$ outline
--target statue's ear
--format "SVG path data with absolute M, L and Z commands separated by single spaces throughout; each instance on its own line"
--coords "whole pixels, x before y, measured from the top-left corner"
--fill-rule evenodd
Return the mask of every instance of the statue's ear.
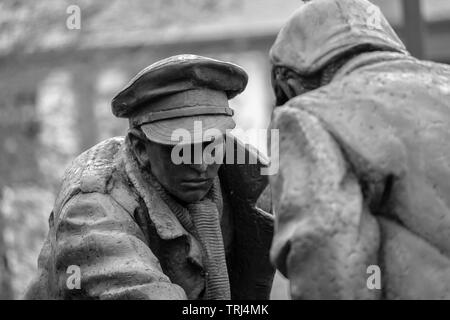
M 133 128 L 128 131 L 128 138 L 130 143 L 131 149 L 135 156 L 140 166 L 144 167 L 148 167 L 150 164 L 148 149 L 148 141 L 144 133 L 140 130 L 136 128 Z

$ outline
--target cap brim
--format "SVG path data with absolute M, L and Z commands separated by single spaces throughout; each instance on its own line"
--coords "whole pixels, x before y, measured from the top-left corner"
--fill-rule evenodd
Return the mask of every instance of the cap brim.
M 236 125 L 232 117 L 227 115 L 199 115 L 201 116 L 186 117 L 163 120 L 142 125 L 141 128 L 149 140 L 161 144 L 169 145 L 202 143 L 213 140 L 218 134 L 224 135 L 227 130 L 233 129 Z

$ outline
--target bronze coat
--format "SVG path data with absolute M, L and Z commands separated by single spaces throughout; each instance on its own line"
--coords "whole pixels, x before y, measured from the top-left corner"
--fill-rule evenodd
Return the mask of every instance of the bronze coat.
M 315 299 L 331 298 L 336 299 L 450 299 L 450 66 L 421 61 L 400 53 L 375 52 L 363 54 L 349 61 L 336 75 L 330 84 L 293 99 L 274 112 L 274 126 L 280 129 L 280 174 L 272 180 L 277 221 L 271 256 L 278 267 L 291 281 L 291 292 L 294 298 Z M 367 285 L 373 272 L 370 265 L 381 267 L 381 289 L 375 289 Z
M 50 229 L 39 258 L 39 275 L 29 288 L 24 298 L 34 299 L 200 299 L 205 286 L 205 275 L 199 242 L 185 230 L 163 200 L 143 177 L 123 138 L 112 138 L 95 146 L 78 157 L 66 172 L 60 192 L 49 220 Z M 272 238 L 273 219 L 270 213 L 256 207 L 255 203 L 267 185 L 267 179 L 259 174 L 260 162 L 256 165 L 223 165 L 219 172 L 224 198 L 224 212 L 221 223 L 229 271 L 232 299 L 268 299 L 274 272 L 269 260 L 269 250 Z M 81 268 L 81 289 L 70 289 L 67 283 L 71 274 L 66 272 L 72 264 Z

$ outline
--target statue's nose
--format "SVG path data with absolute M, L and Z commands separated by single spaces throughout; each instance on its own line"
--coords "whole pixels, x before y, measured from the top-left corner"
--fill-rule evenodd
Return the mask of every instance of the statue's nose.
M 191 167 L 196 171 L 200 173 L 203 173 L 207 171 L 208 165 L 206 163 L 202 162 L 201 164 L 192 164 Z

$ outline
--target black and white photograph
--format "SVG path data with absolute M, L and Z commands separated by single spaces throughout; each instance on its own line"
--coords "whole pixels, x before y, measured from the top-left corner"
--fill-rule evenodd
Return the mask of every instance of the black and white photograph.
M 450 0 L 0 0 L 0 300 L 185 300 L 174 304 L 160 301 L 169 318 L 271 318 L 302 300 L 450 300 Z M 291 301 L 277 306 L 275 300 Z

